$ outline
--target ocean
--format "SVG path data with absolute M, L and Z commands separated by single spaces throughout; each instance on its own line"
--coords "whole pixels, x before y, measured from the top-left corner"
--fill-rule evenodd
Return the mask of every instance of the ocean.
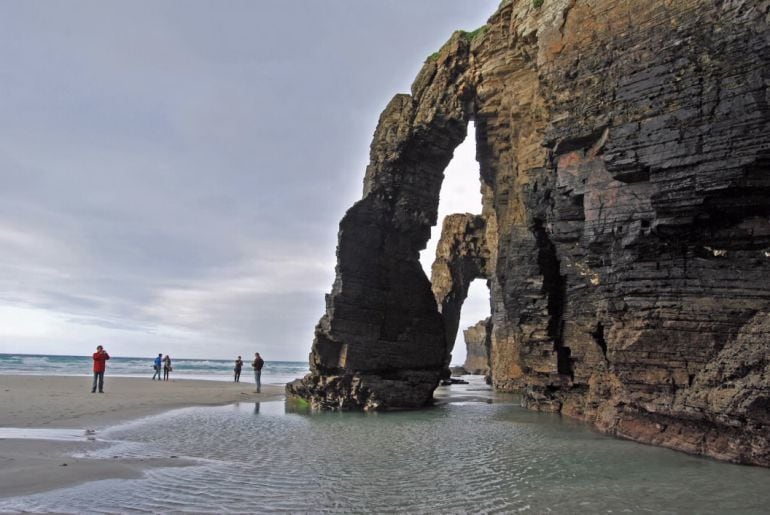
M 0 374 L 69 375 L 91 375 L 93 362 L 91 356 L 38 355 L 16 354 L 0 354 Z M 188 359 L 172 359 L 172 371 L 169 378 L 195 379 L 232 381 L 234 360 Z M 309 373 L 308 362 L 279 361 L 266 361 L 261 378 L 263 384 L 284 384 Z M 107 366 L 107 374 L 111 376 L 144 377 L 153 375 L 153 357 L 111 357 Z M 242 377 L 245 381 L 251 376 L 250 356 L 245 356 Z
M 478 376 L 465 376 L 469 384 L 438 387 L 435 406 L 421 410 L 386 413 L 313 413 L 288 401 L 243 402 L 225 406 L 184 408 L 87 433 L 61 429 L 59 438 L 87 442 L 80 456 L 96 459 L 176 457 L 194 462 L 191 466 L 149 469 L 138 479 L 106 479 L 38 494 L 0 499 L 0 511 L 79 513 L 173 512 L 308 513 L 697 513 L 766 513 L 770 504 L 770 470 L 726 463 L 604 436 L 584 424 L 553 414 L 533 412 L 522 408 L 518 396 L 494 392 Z M 190 374 L 226 376 L 225 362 L 204 360 L 196 366 L 215 369 Z M 74 358 L 69 369 L 57 360 L 27 361 L 40 369 L 50 366 L 77 373 Z M 21 366 L 6 356 L 1 373 L 18 372 Z M 41 433 L 27 431 L 27 438 L 58 437 L 54 428 Z M 146 360 L 137 360 L 138 373 L 150 368 Z M 131 366 L 123 362 L 125 374 L 134 374 Z

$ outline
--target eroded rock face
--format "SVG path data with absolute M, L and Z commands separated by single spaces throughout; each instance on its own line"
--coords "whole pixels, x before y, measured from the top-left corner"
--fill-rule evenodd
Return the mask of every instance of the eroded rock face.
M 605 2 L 564 2 L 560 24 L 526 27 L 534 19 L 513 8 L 509 16 L 502 9 L 498 23 L 519 33 L 523 45 L 532 40 L 530 66 L 536 67 L 547 123 L 542 125 L 543 167 L 508 167 L 522 184 L 497 210 L 498 221 L 511 219 L 510 245 L 501 244 L 493 295 L 506 306 L 494 315 L 493 379 L 501 388 L 522 387 L 528 407 L 558 411 L 595 422 L 601 429 L 630 438 L 746 462 L 770 464 L 768 444 L 754 440 L 769 431 L 758 410 L 720 418 L 706 410 L 684 409 L 697 390 L 710 397 L 715 384 L 695 381 L 746 331 L 747 324 L 770 311 L 770 278 L 766 253 L 770 244 L 768 142 L 768 6 L 750 2 Z M 741 382 L 745 406 L 767 398 L 768 379 L 755 368 L 746 373 L 757 380 Z M 497 137 L 486 138 L 494 167 L 513 151 Z M 484 120 L 497 130 L 511 122 L 491 111 Z M 526 205 L 523 216 L 506 214 L 517 204 Z M 510 354 L 518 355 L 514 369 L 506 368 Z M 559 2 L 545 2 L 556 10 Z
M 768 408 L 770 404 L 767 338 L 770 290 L 770 2 L 692 0 L 633 2 L 622 0 L 546 0 L 540 9 L 525 0 L 504 3 L 474 39 L 458 34 L 420 71 L 411 96 L 397 96 L 384 112 L 375 136 L 362 199 L 347 213 L 340 226 L 337 277 L 311 352 L 311 375 L 288 389 L 323 407 L 406 407 L 427 403 L 447 358 L 448 306 L 441 300 L 443 319 L 416 258 L 435 219 L 442 173 L 470 118 L 474 118 L 482 182 L 485 265 L 492 300 L 491 377 L 497 389 L 522 391 L 528 408 L 555 411 L 591 422 L 608 433 L 735 461 L 770 466 Z
M 492 330 L 491 319 L 490 317 L 468 328 L 463 331 L 464 339 L 466 346 L 466 358 L 463 367 L 469 374 L 480 375 L 488 375 L 490 370 L 491 328 Z

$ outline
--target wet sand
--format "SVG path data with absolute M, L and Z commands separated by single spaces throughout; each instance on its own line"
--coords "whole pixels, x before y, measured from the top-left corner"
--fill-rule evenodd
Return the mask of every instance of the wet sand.
M 44 491 L 98 479 L 140 477 L 144 468 L 159 466 L 181 466 L 189 463 L 175 458 L 139 460 L 102 460 L 71 458 L 72 454 L 92 445 L 101 445 L 86 438 L 86 430 L 97 431 L 101 428 L 183 407 L 224 405 L 234 403 L 279 400 L 284 398 L 284 386 L 263 385 L 260 394 L 255 393 L 253 383 L 175 379 L 166 382 L 154 381 L 148 378 L 105 377 L 105 394 L 90 393 L 91 376 L 56 376 L 0 375 L 0 428 L 42 428 L 83 429 L 83 441 L 63 441 L 36 439 L 0 438 L 0 498 Z

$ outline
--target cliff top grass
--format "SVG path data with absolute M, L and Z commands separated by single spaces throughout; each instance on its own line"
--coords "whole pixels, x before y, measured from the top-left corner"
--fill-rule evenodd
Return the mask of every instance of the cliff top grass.
M 477 38 L 484 35 L 487 29 L 487 25 L 484 25 L 470 32 L 462 30 L 458 30 L 452 35 L 457 34 L 471 42 Z M 440 52 L 446 45 L 446 42 L 439 50 L 428 56 L 427 61 L 433 61 L 437 60 Z

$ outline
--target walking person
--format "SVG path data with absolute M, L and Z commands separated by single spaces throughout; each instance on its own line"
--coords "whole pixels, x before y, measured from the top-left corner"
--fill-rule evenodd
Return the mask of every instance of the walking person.
M 156 378 L 161 381 L 161 375 L 162 357 L 162 353 L 159 353 L 157 357 L 155 358 L 153 366 L 154 370 L 154 374 L 152 378 L 154 381 Z
M 110 359 L 109 354 L 105 351 L 101 345 L 96 347 L 96 351 L 93 355 L 93 372 L 94 374 L 91 393 L 95 393 L 98 385 L 98 389 L 99 393 L 104 393 L 103 387 L 104 385 L 104 375 L 106 368 L 106 361 Z
M 169 378 L 169 374 L 172 370 L 170 355 L 166 355 L 163 359 L 163 380 L 168 382 Z
M 238 383 L 240 378 L 241 371 L 243 366 L 243 362 L 241 356 L 238 356 L 236 360 L 235 359 L 234 372 L 234 382 Z
M 255 358 L 253 362 L 252 361 L 252 366 L 254 370 L 256 386 L 256 393 L 261 393 L 261 371 L 264 365 L 264 360 L 261 358 L 259 352 L 255 353 Z

